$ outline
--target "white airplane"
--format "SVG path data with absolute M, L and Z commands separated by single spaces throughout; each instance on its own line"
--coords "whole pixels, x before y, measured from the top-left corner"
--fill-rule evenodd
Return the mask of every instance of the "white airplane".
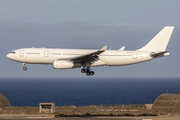
M 28 48 L 18 49 L 13 51 L 7 55 L 8 58 L 14 61 L 23 63 L 24 67 L 23 66 L 23 70 L 27 70 L 26 64 L 49 64 L 53 65 L 54 69 L 65 69 L 78 68 L 82 67 L 81 71 L 82 73 L 86 73 L 87 76 L 91 75 L 95 75 L 94 74 L 90 67 L 99 66 L 121 66 L 139 63 L 151 60 L 161 57 L 170 55 L 169 51 L 166 51 L 166 48 L 169 41 L 174 28 L 174 26 L 165 26 L 152 40 L 143 47 L 137 50 L 133 51 L 128 50 L 124 50 L 125 46 L 124 46 L 118 50 L 107 50 L 107 46 L 102 47 L 104 48 L 98 50 L 94 49 L 63 49 L 41 48 Z

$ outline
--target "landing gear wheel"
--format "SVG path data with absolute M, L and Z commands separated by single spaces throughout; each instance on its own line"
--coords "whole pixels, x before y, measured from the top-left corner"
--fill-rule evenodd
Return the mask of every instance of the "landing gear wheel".
M 90 75 L 94 75 L 94 71 L 92 71 L 91 70 Z
M 87 76 L 91 76 L 89 75 L 93 76 L 95 74 L 93 70 L 92 72 L 91 69 L 88 65 L 87 67 L 83 67 L 81 70 L 81 72 L 86 74 Z
M 27 67 L 23 67 L 23 70 L 27 70 Z
M 24 71 L 27 70 L 26 63 L 23 63 L 23 67 L 24 65 L 23 69 Z
M 86 72 L 86 75 L 89 76 L 90 76 L 90 72 Z
M 81 69 L 81 72 L 84 73 L 87 71 L 85 69 Z

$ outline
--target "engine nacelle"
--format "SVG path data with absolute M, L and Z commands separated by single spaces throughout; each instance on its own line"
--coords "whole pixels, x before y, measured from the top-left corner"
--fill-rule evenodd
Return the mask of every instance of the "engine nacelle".
M 53 62 L 53 67 L 56 69 L 67 69 L 74 68 L 81 67 L 81 64 L 80 63 L 76 63 L 66 60 L 57 60 Z

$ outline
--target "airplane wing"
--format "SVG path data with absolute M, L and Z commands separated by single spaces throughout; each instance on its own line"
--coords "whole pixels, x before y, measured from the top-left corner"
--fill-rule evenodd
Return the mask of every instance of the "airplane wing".
M 169 55 L 170 54 L 169 51 L 165 51 L 161 52 L 159 52 L 157 53 L 153 52 L 149 55 L 153 58 L 157 58 Z
M 64 59 L 67 60 L 68 60 L 76 62 L 83 62 L 81 61 L 92 62 L 98 60 L 97 54 L 98 55 L 107 50 L 107 46 L 104 46 L 103 48 L 94 52 L 87 54 L 74 57 Z

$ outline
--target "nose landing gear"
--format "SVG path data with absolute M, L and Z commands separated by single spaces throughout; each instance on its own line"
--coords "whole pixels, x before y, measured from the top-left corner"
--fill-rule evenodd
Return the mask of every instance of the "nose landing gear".
M 23 67 L 24 65 L 23 69 L 24 71 L 27 70 L 26 63 L 23 63 Z

